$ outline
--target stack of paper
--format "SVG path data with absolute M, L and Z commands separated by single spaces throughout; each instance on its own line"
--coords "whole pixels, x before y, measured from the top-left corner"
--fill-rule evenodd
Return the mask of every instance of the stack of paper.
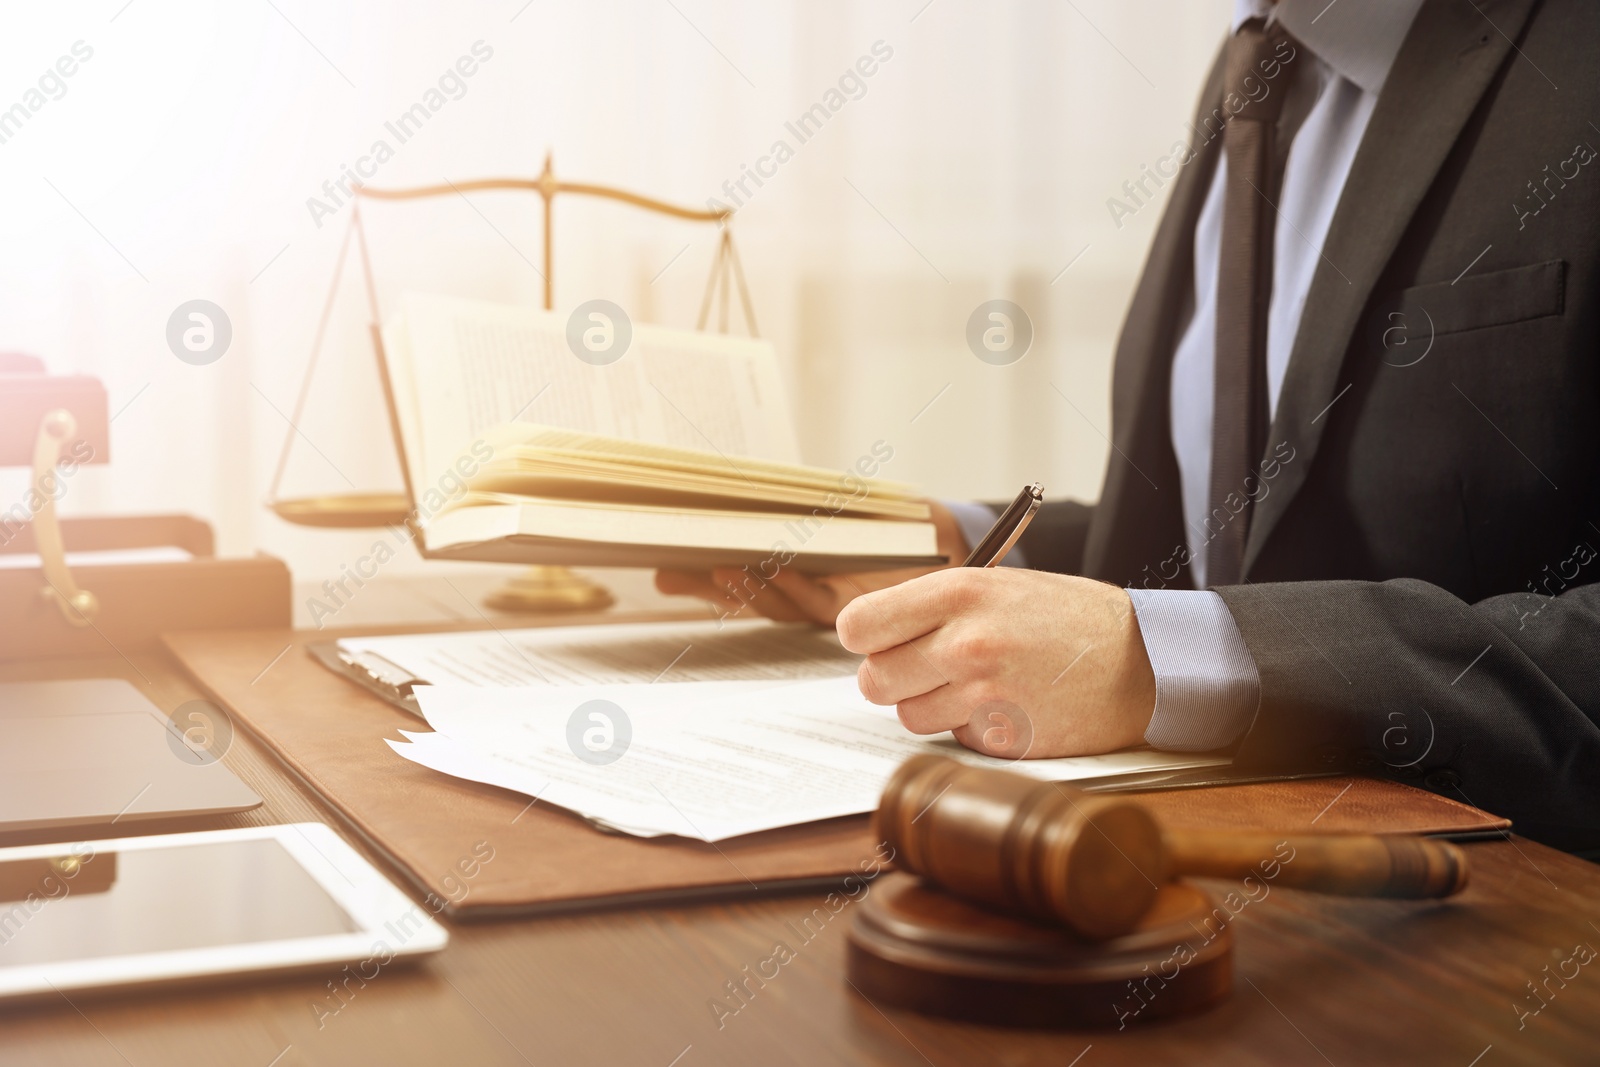
M 678 835 L 712 842 L 758 831 L 873 811 L 888 780 L 902 761 L 918 753 L 937 752 L 985 765 L 1003 766 L 1047 780 L 1076 780 L 1221 765 L 1227 758 L 1138 750 L 1071 759 L 1007 761 L 972 754 L 947 735 L 933 740 L 910 734 L 890 709 L 878 708 L 861 698 L 853 675 L 810 681 L 729 681 L 595 685 L 547 685 L 495 688 L 459 685 L 420 687 L 416 692 L 432 733 L 404 731 L 406 742 L 388 742 L 403 757 L 443 773 L 509 789 L 573 811 L 605 827 L 640 836 Z
M 930 509 L 915 486 L 879 478 L 852 477 L 843 486 L 840 471 L 661 445 L 546 426 L 519 424 L 493 427 L 482 434 L 493 454 L 468 481 L 469 488 L 513 503 L 517 496 L 683 507 L 811 513 L 816 508 L 832 513 L 927 521 Z M 459 504 L 446 507 L 474 505 L 471 495 Z

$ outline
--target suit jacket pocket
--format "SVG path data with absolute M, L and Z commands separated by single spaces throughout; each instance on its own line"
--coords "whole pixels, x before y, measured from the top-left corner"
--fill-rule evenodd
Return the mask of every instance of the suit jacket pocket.
M 1379 297 L 1375 302 L 1374 324 L 1381 337 L 1386 331 L 1392 343 L 1397 326 L 1413 337 L 1457 333 L 1561 314 L 1564 306 L 1565 263 L 1561 259 L 1464 277 L 1455 281 L 1420 285 Z
M 1561 314 L 1566 291 L 1566 263 L 1561 258 L 1506 270 L 1491 270 L 1490 274 L 1470 274 L 1450 282 L 1436 282 L 1432 285 L 1417 285 L 1396 294 L 1395 307 L 1410 323 L 1433 322 L 1435 334 L 1457 333 Z

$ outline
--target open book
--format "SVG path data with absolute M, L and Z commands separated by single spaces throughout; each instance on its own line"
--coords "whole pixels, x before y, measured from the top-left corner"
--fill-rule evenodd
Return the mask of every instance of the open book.
M 766 578 L 785 565 L 815 574 L 939 563 L 934 529 L 914 487 L 876 476 L 894 454 L 890 443 L 877 441 L 847 470 L 802 466 L 772 347 L 767 342 L 636 324 L 625 356 L 605 366 L 585 362 L 568 349 L 566 314 L 413 293 L 381 333 L 385 377 L 411 498 L 416 506 L 424 555 L 505 562 L 654 567 L 758 566 Z

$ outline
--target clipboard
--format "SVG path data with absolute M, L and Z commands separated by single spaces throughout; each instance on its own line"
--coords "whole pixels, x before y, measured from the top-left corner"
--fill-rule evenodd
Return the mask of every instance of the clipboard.
M 413 690 L 415 686 L 427 683 L 386 658 L 370 652 L 350 653 L 340 648 L 336 641 L 310 643 L 306 647 L 307 653 L 330 671 L 360 686 L 379 698 L 425 722 L 424 717 Z
M 884 865 L 866 814 L 780 829 L 711 844 L 677 838 L 644 839 L 598 832 L 578 816 L 511 791 L 441 775 L 395 755 L 383 741 L 419 726 L 414 714 L 343 671 L 331 672 L 309 646 L 324 642 L 324 635 L 269 629 L 167 634 L 165 645 L 194 679 L 301 782 L 322 796 L 348 829 L 378 852 L 418 892 L 444 900 L 443 914 L 456 920 L 559 913 L 610 907 L 696 903 L 757 895 L 833 889 Z M 1454 800 L 1378 779 L 1319 778 L 1196 789 L 1167 789 L 1143 794 L 1147 804 L 1173 826 L 1247 825 L 1266 830 L 1316 829 L 1460 834 L 1503 829 L 1510 824 Z M 464 887 L 455 863 L 479 841 L 490 843 L 498 857 Z
M 414 689 L 431 683 L 382 656 L 371 651 L 353 652 L 341 648 L 337 642 L 315 642 L 306 646 L 307 653 L 329 670 L 422 721 L 426 721 Z M 1131 792 L 1289 781 L 1313 777 L 1336 777 L 1340 772 L 1320 772 L 1285 774 L 1237 773 L 1227 766 L 1210 766 L 1185 770 L 1156 770 L 1110 776 L 1074 783 L 1084 792 Z

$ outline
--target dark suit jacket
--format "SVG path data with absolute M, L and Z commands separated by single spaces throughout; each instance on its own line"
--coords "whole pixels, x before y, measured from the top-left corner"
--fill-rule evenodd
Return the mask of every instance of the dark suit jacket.
M 1261 671 L 1261 706 L 1235 757 L 1246 769 L 1342 768 L 1402 778 L 1513 818 L 1522 834 L 1569 848 L 1600 846 L 1600 588 L 1600 333 L 1600 119 L 1600 4 L 1563 0 L 1427 0 L 1401 48 L 1348 177 L 1313 280 L 1256 485 L 1243 584 L 1219 589 Z M 1222 144 L 1219 136 L 1182 169 L 1116 349 L 1112 454 L 1099 504 L 1050 506 L 1022 541 L 1031 565 L 1134 586 L 1185 588 L 1187 545 L 1168 412 L 1169 370 L 1192 280 L 1193 230 Z M 1213 68 L 1200 113 L 1220 100 L 1220 70 Z

